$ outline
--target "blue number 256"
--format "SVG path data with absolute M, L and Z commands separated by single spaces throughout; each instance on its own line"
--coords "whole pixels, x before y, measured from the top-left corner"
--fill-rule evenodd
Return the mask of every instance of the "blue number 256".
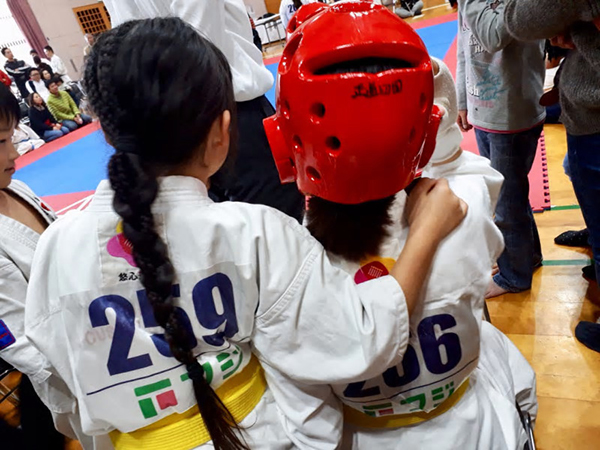
M 462 357 L 462 351 L 459 337 L 456 333 L 447 332 L 436 338 L 435 328 L 437 325 L 442 332 L 457 325 L 456 319 L 451 314 L 440 314 L 425 318 L 419 323 L 418 330 L 419 341 L 425 364 L 428 371 L 437 375 L 447 373 L 458 365 Z M 420 376 L 421 368 L 416 350 L 409 344 L 401 364 L 387 369 L 382 375 L 384 383 L 391 388 L 399 388 L 413 382 Z M 349 384 L 343 393 L 346 398 L 364 398 L 381 394 L 380 386 L 375 386 L 365 389 L 366 380 Z M 444 347 L 447 361 L 443 363 L 440 349 Z M 402 376 L 398 371 L 398 367 L 402 367 Z
M 141 369 L 153 365 L 151 357 L 148 353 L 130 357 L 130 352 L 135 332 L 135 311 L 133 305 L 124 297 L 116 295 L 106 295 L 96 299 L 89 305 L 89 314 L 91 325 L 95 328 L 109 325 L 107 310 L 112 309 L 115 314 L 115 329 L 107 363 L 108 372 L 111 376 Z M 238 326 L 231 280 L 224 273 L 217 273 L 197 283 L 192 292 L 192 297 L 196 316 L 201 326 L 217 332 L 202 337 L 209 344 L 217 347 L 224 345 L 224 339 L 234 336 L 238 331 Z M 150 328 L 158 326 L 145 292 L 141 290 L 137 294 L 143 321 L 145 327 Z M 160 354 L 167 357 L 172 356 L 163 334 L 153 334 L 152 340 Z M 194 337 L 192 326 L 187 314 L 182 308 L 174 308 L 180 325 L 186 327 L 189 336 Z M 174 285 L 172 295 L 176 298 L 180 296 L 178 285 Z M 220 297 L 222 314 L 218 312 L 216 297 Z M 194 348 L 195 339 L 189 343 Z

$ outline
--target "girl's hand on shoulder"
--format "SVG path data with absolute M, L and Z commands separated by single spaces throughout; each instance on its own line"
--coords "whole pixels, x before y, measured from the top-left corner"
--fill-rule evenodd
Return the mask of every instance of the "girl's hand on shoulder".
M 453 193 L 446 179 L 438 180 L 423 178 L 412 191 L 408 198 L 405 210 L 411 233 L 418 233 L 424 239 L 429 239 L 438 243 L 460 225 L 467 213 L 468 208 L 467 204 Z

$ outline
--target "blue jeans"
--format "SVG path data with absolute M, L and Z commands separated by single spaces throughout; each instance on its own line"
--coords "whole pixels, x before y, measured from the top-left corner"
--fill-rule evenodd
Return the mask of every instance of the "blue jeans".
M 70 131 L 74 131 L 78 129 L 80 127 L 82 127 L 92 122 L 92 118 L 90 116 L 83 114 L 79 114 L 83 121 L 83 125 L 79 125 L 73 120 L 64 120 L 60 123 Z
M 492 167 L 499 171 L 505 178 L 499 197 L 495 217 L 495 221 L 505 240 L 505 249 L 498 261 L 499 273 L 494 277 L 494 281 L 498 286 L 511 292 L 518 292 L 530 289 L 534 270 L 542 261 L 541 245 L 538 232 L 529 201 L 529 193 L 530 189 L 528 176 L 534 160 L 543 126 L 539 125 L 530 130 L 507 134 L 493 133 L 475 129 L 480 154 L 490 159 Z
M 70 132 L 68 128 L 64 126 L 59 130 L 49 130 L 45 131 L 43 136 L 42 137 L 47 143 L 59 138 L 69 133 Z
M 590 234 L 590 241 L 594 257 L 597 280 L 600 280 L 600 134 L 579 136 L 568 135 L 568 145 L 569 167 L 573 186 L 585 221 Z

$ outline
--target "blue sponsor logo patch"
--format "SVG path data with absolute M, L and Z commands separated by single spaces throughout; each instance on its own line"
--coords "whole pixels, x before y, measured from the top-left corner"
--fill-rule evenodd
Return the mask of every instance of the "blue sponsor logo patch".
M 0 350 L 4 349 L 16 342 L 15 338 L 6 325 L 4 321 L 0 320 Z

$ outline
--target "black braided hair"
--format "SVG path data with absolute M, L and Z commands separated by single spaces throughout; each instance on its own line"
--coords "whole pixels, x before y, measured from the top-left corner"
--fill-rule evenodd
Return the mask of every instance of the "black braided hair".
M 235 104 L 230 68 L 224 55 L 212 44 L 176 17 L 128 22 L 103 34 L 93 47 L 85 71 L 85 82 L 91 106 L 99 118 L 107 139 L 116 150 L 108 165 L 108 174 L 114 193 L 113 207 L 123 222 L 123 233 L 132 245 L 134 258 L 158 324 L 162 327 L 173 356 L 187 366 L 201 415 L 217 450 L 248 449 L 235 432 L 239 428 L 231 414 L 205 379 L 203 370 L 193 353 L 196 341 L 181 324 L 171 295 L 175 274 L 166 245 L 157 232 L 151 208 L 159 189 L 157 178 L 172 169 L 188 163 L 201 154 L 212 124 L 228 109 L 235 118 Z

